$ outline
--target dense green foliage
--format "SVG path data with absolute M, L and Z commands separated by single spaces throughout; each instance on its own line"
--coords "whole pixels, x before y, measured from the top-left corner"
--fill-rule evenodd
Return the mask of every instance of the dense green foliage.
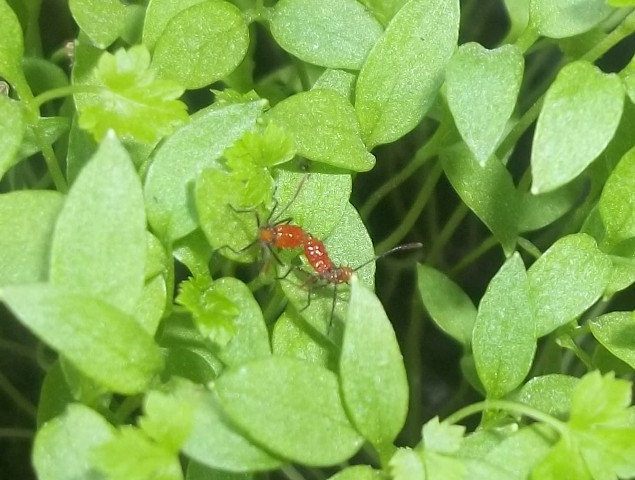
M 252 480 L 269 478 L 350 480 L 635 479 L 635 421 L 631 396 L 635 365 L 635 105 L 635 65 L 631 50 L 635 19 L 634 0 L 403 0 L 0 0 L 0 446 L 0 477 L 51 480 Z M 351 281 L 334 286 L 313 278 L 301 248 L 277 250 L 258 243 L 259 226 L 289 223 L 324 241 L 333 262 L 356 269 Z M 423 242 L 423 251 L 400 252 L 381 260 L 375 277 L 375 256 L 403 242 Z

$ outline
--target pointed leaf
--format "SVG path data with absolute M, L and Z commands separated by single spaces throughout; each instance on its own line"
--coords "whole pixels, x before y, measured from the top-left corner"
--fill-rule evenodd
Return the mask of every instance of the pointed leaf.
M 506 254 L 511 254 L 515 247 L 517 235 L 517 224 L 519 205 L 516 189 L 510 173 L 500 161 L 494 156 L 490 157 L 483 166 L 479 165 L 465 145 L 444 150 L 441 157 L 444 171 L 455 190 L 466 204 L 485 224 L 500 242 Z
M 586 32 L 605 19 L 612 10 L 607 4 L 605 0 L 530 0 L 530 21 L 539 34 L 552 38 L 564 38 L 574 36 Z
M 635 199 L 633 193 L 635 189 L 635 149 L 632 149 L 623 156 L 605 183 L 599 203 L 599 211 L 607 236 L 605 242 L 610 245 L 614 245 L 624 240 L 635 237 Z
M 441 272 L 425 265 L 418 265 L 418 284 L 419 294 L 427 311 L 439 328 L 466 347 L 471 344 L 473 327 L 477 314 L 477 310 L 472 301 L 459 286 Z
M 612 312 L 600 316 L 594 319 L 590 322 L 591 331 L 596 339 L 609 351 L 618 358 L 635 369 L 635 344 L 632 339 L 635 338 L 635 319 L 632 312 Z
M 339 363 L 341 390 L 348 414 L 359 432 L 380 451 L 390 446 L 403 426 L 407 415 L 409 390 L 402 356 L 392 326 L 376 296 L 359 282 L 355 276 L 351 283 L 351 298 L 349 304 Z
M 99 298 L 127 313 L 132 313 L 140 297 L 144 282 L 146 251 L 146 223 L 143 198 L 140 181 L 126 151 L 114 136 L 108 136 L 90 161 L 81 172 L 70 191 L 58 219 L 52 243 L 50 279 L 52 283 Z
M 197 113 L 189 124 L 181 128 L 159 147 L 147 172 L 144 191 L 147 207 L 149 223 L 162 239 L 166 237 L 172 240 L 183 237 L 194 230 L 198 224 L 198 220 L 193 200 L 193 182 L 201 171 L 207 167 L 220 167 L 218 160 L 226 148 L 242 136 L 244 132 L 254 127 L 256 120 L 260 115 L 265 104 L 264 100 L 209 109 Z
M 200 88 L 219 80 L 231 73 L 240 63 L 246 54 L 249 41 L 249 32 L 240 10 L 229 2 L 218 0 L 197 3 L 179 12 L 169 21 L 156 42 L 153 60 L 153 66 L 158 69 L 163 77 L 177 80 L 182 85 L 189 89 Z
M 103 417 L 93 410 L 81 404 L 70 404 L 63 415 L 52 420 L 43 426 L 37 435 L 33 449 L 33 463 L 39 479 L 44 480 L 72 480 L 81 478 L 88 479 L 95 479 L 100 478 L 94 468 L 92 462 L 92 450 L 114 437 L 115 430 Z
M 445 67 L 456 47 L 459 23 L 459 2 L 455 0 L 410 0 L 401 8 L 388 25 L 384 34 L 375 45 L 368 56 L 357 81 L 355 106 L 363 137 L 369 149 L 379 144 L 391 142 L 403 136 L 416 126 L 431 106 L 443 81 Z
M 136 394 L 146 389 L 150 381 L 162 366 L 162 358 L 159 349 L 152 339 L 133 318 L 98 299 L 85 295 L 76 294 L 47 284 L 33 284 L 24 286 L 6 287 L 0 290 L 0 298 L 33 333 L 67 359 L 84 374 L 113 391 L 126 394 Z
M 51 240 L 56 220 L 63 204 L 64 198 L 59 192 L 47 191 L 22 190 L 0 195 L 0 223 L 4 232 L 0 237 L 0 286 L 15 284 L 31 283 L 46 280 L 48 275 Z
M 275 4 L 270 20 L 271 33 L 279 45 L 285 50 L 304 61 L 325 67 L 357 70 L 361 67 L 369 51 L 383 32 L 380 23 L 360 4 L 354 0 L 282 0 Z
M 473 349 L 477 372 L 490 398 L 502 397 L 518 386 L 529 372 L 536 346 L 534 315 L 529 289 L 529 285 L 523 263 L 519 255 L 515 253 L 501 268 L 491 281 L 480 303 L 473 334 Z
M 585 190 L 586 183 L 582 181 L 574 181 L 553 191 L 538 195 L 528 192 L 521 192 L 521 196 L 519 202 L 519 223 L 518 228 L 519 232 L 524 232 L 537 230 L 553 223 L 576 206 L 581 199 Z
M 602 152 L 613 136 L 619 124 L 624 102 L 624 90 L 618 77 L 613 74 L 605 74 L 592 64 L 582 61 L 577 61 L 566 66 L 561 70 L 547 92 L 543 106 L 536 125 L 531 158 L 533 182 L 532 193 L 537 194 L 553 190 L 573 180 Z
M 360 131 L 353 107 L 345 97 L 330 89 L 317 89 L 296 94 L 282 101 L 267 113 L 266 119 L 283 128 L 288 136 L 294 139 L 296 149 L 299 154 L 311 160 L 355 171 L 366 171 L 372 168 L 375 161 L 374 156 L 367 151 L 360 137 Z
M 361 446 L 362 440 L 349 423 L 342 405 L 336 375 L 324 368 L 287 357 L 271 357 L 252 362 L 222 375 L 215 383 L 221 406 L 232 422 L 257 442 L 279 455 L 290 460 L 312 466 L 325 466 L 344 461 L 351 457 Z
M 611 262 L 598 248 L 593 238 L 585 234 L 574 234 L 562 238 L 552 245 L 528 270 L 528 278 L 532 297 L 535 304 L 536 337 L 544 336 L 560 326 L 572 321 L 600 298 L 607 284 L 611 271 Z
M 524 62 L 521 50 L 513 45 L 505 45 L 494 50 L 488 50 L 476 43 L 462 44 L 452 58 L 447 68 L 446 77 L 446 92 L 448 104 L 462 137 L 480 165 L 484 166 L 489 157 L 493 154 L 503 134 L 506 124 L 514 109 L 523 74 Z

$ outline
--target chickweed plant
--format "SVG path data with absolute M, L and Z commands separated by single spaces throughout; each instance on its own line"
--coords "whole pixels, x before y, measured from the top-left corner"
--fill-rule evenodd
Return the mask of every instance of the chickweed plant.
M 522 480 L 635 478 L 635 418 L 631 397 L 635 363 L 635 64 L 633 60 L 634 0 L 0 0 L 0 475 L 3 479 L 80 480 Z M 334 286 L 316 277 L 301 248 L 269 249 L 255 241 L 267 219 L 318 240 L 337 267 L 359 268 L 348 283 Z M 424 248 L 394 253 L 376 263 L 371 260 L 398 245 L 417 242 Z

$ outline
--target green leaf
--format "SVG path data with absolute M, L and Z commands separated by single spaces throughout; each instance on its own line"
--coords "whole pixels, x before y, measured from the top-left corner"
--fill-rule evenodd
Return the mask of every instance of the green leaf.
M 480 165 L 484 166 L 500 142 L 507 122 L 513 112 L 523 75 L 524 61 L 521 50 L 513 45 L 505 45 L 494 50 L 488 50 L 477 43 L 462 44 L 456 52 L 447 67 L 445 87 L 448 104 L 459 132 Z
M 578 383 L 578 378 L 560 374 L 550 374 L 542 376 L 531 378 L 520 390 L 516 396 L 517 401 L 524 403 L 555 417 L 563 419 L 567 418 L 570 412 L 572 394 Z
M 317 89 L 296 94 L 280 102 L 265 115 L 266 120 L 274 123 L 284 129 L 285 133 L 293 139 L 297 153 L 311 160 L 355 171 L 366 171 L 371 169 L 375 162 L 374 156 L 368 152 L 360 136 L 360 129 L 353 108 L 346 98 L 331 89 Z
M 143 289 L 146 252 L 146 223 L 143 198 L 140 181 L 126 151 L 114 136 L 109 135 L 102 143 L 97 152 L 81 172 L 70 191 L 58 219 L 52 242 L 50 280 L 54 284 L 96 297 L 127 313 L 133 313 Z
M 354 0 L 281 0 L 274 6 L 270 19 L 270 29 L 275 40 L 285 50 L 304 61 L 326 67 L 356 70 L 360 69 L 368 53 L 383 32 L 380 24 L 361 4 Z
M 535 324 L 527 276 L 523 263 L 519 255 L 515 253 L 500 269 L 490 283 L 480 303 L 473 333 L 473 351 L 478 375 L 490 398 L 498 398 L 502 397 L 518 386 L 529 372 L 536 347 Z
M 342 406 L 336 376 L 330 370 L 286 357 L 270 357 L 246 364 L 239 368 L 224 374 L 216 381 L 216 388 L 222 409 L 235 424 L 252 438 L 275 453 L 296 462 L 312 466 L 327 466 L 347 460 L 360 448 L 362 441 L 349 422 Z
M 19 20 L 14 12 L 5 0 L 0 0 L 0 77 L 3 77 L 17 89 L 23 97 L 25 94 L 31 95 L 28 84 L 24 76 L 21 65 L 24 50 L 23 33 Z
M 282 465 L 283 461 L 255 445 L 233 426 L 221 410 L 215 397 L 209 393 L 192 386 L 181 391 L 180 398 L 187 403 L 193 403 L 195 407 L 192 433 L 183 448 L 183 453 L 208 467 L 234 472 L 246 472 L 275 469 Z
M 69 0 L 69 6 L 74 19 L 85 34 L 90 38 L 94 45 L 102 49 L 106 48 L 114 42 L 121 34 L 125 25 L 128 14 L 128 7 L 119 0 L 101 0 L 97 2 L 90 0 Z
M 289 309 L 276 320 L 272 334 L 272 349 L 275 356 L 287 356 L 296 358 L 308 362 L 327 367 L 333 354 L 328 345 L 324 340 L 320 338 L 294 309 Z
M 312 88 L 315 89 L 332 89 L 352 102 L 352 98 L 355 82 L 357 78 L 353 73 L 344 70 L 326 69 L 315 82 Z
M 484 166 L 479 165 L 469 150 L 464 145 L 443 150 L 441 157 L 444 171 L 455 190 L 466 204 L 485 224 L 499 241 L 507 255 L 511 254 L 516 246 L 518 213 L 519 208 L 517 192 L 510 173 L 498 159 L 493 156 L 488 159 Z
M 19 151 L 25 131 L 25 124 L 23 111 L 19 103 L 3 95 L 0 95 L 0 131 L 4 132 L 0 138 L 0 180 L 11 166 L 18 162 L 17 155 Z
M 633 368 L 635 368 L 635 346 L 632 341 L 635 330 L 635 319 L 632 312 L 611 312 L 593 319 L 589 324 L 593 335 L 605 348 L 618 358 L 625 362 Z
M 209 0 L 183 0 L 176 2 L 169 0 L 151 0 L 148 4 L 143 25 L 143 43 L 148 49 L 153 50 L 160 36 L 170 21 L 180 12 L 194 5 L 204 2 Z
M 425 468 L 420 457 L 417 452 L 409 448 L 400 448 L 391 459 L 389 463 L 391 478 L 395 480 L 429 480 Z
M 529 20 L 529 8 L 530 0 L 504 0 L 504 2 L 510 22 L 509 31 L 506 38 L 502 43 L 515 42 L 527 28 Z
M 85 295 L 70 293 L 63 289 L 45 284 L 33 284 L 25 286 L 7 287 L 0 289 L 0 298 L 33 333 L 66 358 L 83 373 L 114 392 L 126 394 L 134 394 L 143 391 L 162 366 L 162 358 L 159 350 L 153 340 L 133 318 L 98 299 Z
M 535 231 L 553 223 L 576 206 L 583 195 L 586 183 L 582 181 L 573 181 L 555 190 L 543 194 L 535 195 L 530 192 L 521 192 L 521 196 L 519 202 L 519 211 L 518 228 L 519 232 Z
M 540 337 L 573 320 L 598 300 L 604 291 L 611 273 L 611 264 L 609 259 L 598 249 L 594 239 L 586 234 L 575 234 L 563 237 L 551 246 L 528 270 L 528 278 L 532 297 L 534 302 L 536 334 Z
M 380 453 L 388 449 L 403 426 L 407 415 L 409 388 L 402 356 L 391 324 L 376 296 L 355 277 L 351 283 L 351 295 L 347 315 L 339 362 L 339 370 L 342 395 L 349 416 L 357 429 Z
M 44 425 L 37 434 L 33 448 L 33 463 L 39 479 L 44 480 L 72 480 L 82 478 L 92 480 L 102 478 L 95 470 L 92 464 L 92 452 L 94 448 L 98 447 L 113 438 L 115 430 L 103 417 L 93 410 L 81 404 L 70 404 L 63 415 L 52 420 Z
M 329 480 L 385 480 L 385 477 L 382 471 L 373 469 L 372 467 L 365 465 L 358 465 L 354 466 L 351 466 L 344 469 L 332 476 L 327 479 Z
M 406 2 L 408 0 L 360 0 L 362 4 L 372 11 L 377 19 L 384 25 L 387 25 L 392 18 Z
M 59 192 L 49 191 L 21 190 L 0 195 L 0 220 L 4 233 L 0 237 L 0 286 L 45 281 L 48 275 L 49 259 L 51 240 L 56 220 L 63 204 L 64 198 Z
M 438 417 L 434 417 L 425 424 L 422 428 L 422 446 L 425 451 L 431 451 L 446 454 L 450 454 L 458 452 L 465 432 L 465 427 L 457 425 L 451 425 L 441 424 Z
M 170 80 L 156 79 L 155 74 L 150 68 L 150 54 L 144 46 L 136 45 L 127 50 L 119 49 L 113 54 L 105 51 L 100 58 L 94 74 L 96 83 L 105 87 L 102 93 L 95 95 L 88 95 L 83 102 L 79 104 L 79 127 L 89 130 L 98 142 L 109 129 L 114 129 L 120 137 L 137 139 L 144 143 L 154 144 L 161 138 L 171 133 L 188 120 L 185 104 L 177 99 L 182 95 L 183 89 L 180 85 Z
M 532 472 L 531 480 L 559 480 L 565 478 L 569 478 L 579 480 L 594 480 L 589 471 L 586 464 L 577 451 L 577 445 L 570 440 L 566 442 L 562 441 L 558 442 L 544 458 L 538 464 Z
M 635 200 L 632 194 L 635 184 L 635 149 L 631 149 L 623 156 L 605 183 L 599 203 L 599 210 L 607 236 L 605 240 L 609 247 L 629 238 L 635 237 Z
M 590 63 L 583 61 L 578 61 L 567 65 L 562 69 L 547 91 L 542 109 L 537 122 L 533 143 L 531 160 L 533 181 L 531 193 L 538 194 L 553 190 L 573 180 L 603 151 L 613 136 L 619 124 L 624 102 L 624 91 L 618 77 L 613 74 L 606 74 Z
M 14 164 L 22 159 L 27 158 L 36 153 L 42 151 L 42 144 L 52 145 L 64 134 L 68 131 L 70 125 L 67 118 L 61 117 L 39 117 L 36 122 L 27 124 L 24 133 L 21 144 L 16 157 L 14 159 Z
M 181 467 L 177 454 L 166 449 L 161 445 L 151 441 L 142 431 L 130 426 L 123 426 L 114 437 L 95 448 L 92 456 L 94 465 L 103 473 L 108 480 L 145 480 L 151 478 L 159 480 L 179 480 L 183 478 Z
M 47 371 L 41 386 L 39 394 L 39 400 L 37 408 L 37 425 L 39 429 L 47 422 L 58 416 L 63 414 L 69 404 L 73 403 L 75 400 L 63 372 L 60 360 L 53 363 Z
M 248 28 L 239 9 L 227 1 L 218 0 L 196 3 L 181 11 L 169 20 L 156 42 L 153 60 L 153 65 L 164 78 L 175 79 L 180 84 L 189 89 L 201 88 L 223 78 L 232 72 L 241 62 L 246 54 L 249 41 Z
M 265 100 L 208 109 L 194 115 L 191 122 L 177 131 L 158 148 L 147 172 L 144 191 L 149 223 L 162 240 L 173 240 L 183 237 L 194 230 L 198 223 L 193 192 L 194 181 L 201 171 L 207 167 L 220 168 L 219 159 L 225 149 L 239 139 L 245 131 L 253 128 L 265 105 Z
M 158 391 L 149 391 L 145 399 L 144 406 L 144 414 L 139 420 L 139 426 L 147 436 L 172 453 L 177 453 L 190 435 L 193 426 L 194 410 L 193 406 L 182 402 L 177 396 Z
M 186 480 L 254 480 L 254 475 L 250 473 L 234 473 L 220 470 L 212 469 L 202 464 L 195 461 L 188 462 Z
M 224 156 L 227 162 L 227 166 L 237 173 L 241 172 L 239 167 L 245 168 L 246 165 L 254 165 L 262 167 L 272 167 L 287 162 L 293 158 L 295 154 L 292 141 L 286 136 L 284 131 L 273 123 L 269 123 L 265 129 L 259 132 L 247 132 L 235 143 L 224 151 Z
M 608 0 L 608 4 L 612 6 L 619 7 L 623 7 L 635 5 L 635 0 Z
M 363 137 L 369 149 L 379 144 L 392 142 L 403 136 L 416 126 L 431 106 L 444 79 L 444 70 L 456 47 L 459 23 L 459 2 L 455 0 L 409 0 L 399 11 L 390 22 L 383 35 L 375 45 L 368 56 L 357 81 L 355 107 L 359 120 Z
M 605 0 L 530 0 L 530 22 L 540 35 L 552 38 L 565 38 L 583 33 L 591 29 L 605 19 L 612 10 L 607 4 Z
M 477 310 L 472 301 L 458 285 L 440 271 L 426 265 L 418 265 L 418 290 L 424 305 L 430 316 L 439 328 L 466 347 L 471 344 L 473 327 L 477 314 Z

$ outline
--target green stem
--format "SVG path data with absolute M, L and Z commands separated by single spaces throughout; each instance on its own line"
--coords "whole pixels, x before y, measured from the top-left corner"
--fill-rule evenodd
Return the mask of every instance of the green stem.
M 434 242 L 432 248 L 427 255 L 425 263 L 432 265 L 436 264 L 441 251 L 445 246 L 450 237 L 454 234 L 455 230 L 462 221 L 467 213 L 469 212 L 469 208 L 462 202 L 455 210 L 450 218 L 447 222 Z
M 633 11 L 623 19 L 621 23 L 595 46 L 579 59 L 593 62 L 599 58 L 605 53 L 622 40 L 632 34 L 635 30 L 635 11 Z
M 376 248 L 377 253 L 380 254 L 395 246 L 400 241 L 405 237 L 412 228 L 416 222 L 433 192 L 442 173 L 442 167 L 439 161 L 431 170 L 427 179 L 420 191 L 413 204 L 397 228 L 385 239 L 378 244 Z
M 113 419 L 116 424 L 120 424 L 129 423 L 127 421 L 132 414 L 134 412 L 141 406 L 142 396 L 132 396 L 124 399 L 114 414 Z
M 106 90 L 104 87 L 95 85 L 67 85 L 67 86 L 55 88 L 44 92 L 33 99 L 30 105 L 38 109 L 44 104 L 52 100 L 66 97 L 78 94 L 101 94 Z
M 475 403 L 462 408 L 445 419 L 443 423 L 449 425 L 456 424 L 467 417 L 484 411 L 496 409 L 518 414 L 549 425 L 562 435 L 566 434 L 568 430 L 567 424 L 559 420 L 554 417 L 527 405 L 505 400 L 487 400 Z
M 492 236 L 488 236 L 482 243 L 463 258 L 449 271 L 449 275 L 451 276 L 456 274 L 460 271 L 476 261 L 480 257 L 489 250 L 498 244 L 498 240 Z
M 2 372 L 0 372 L 0 390 L 4 391 L 9 398 L 11 398 L 18 408 L 33 418 L 36 418 L 37 414 L 37 408 L 16 388 Z
M 446 121 L 439 126 L 429 141 L 420 148 L 416 153 L 412 161 L 404 168 L 394 175 L 390 175 L 384 184 L 383 184 L 370 195 L 360 210 L 360 216 L 367 219 L 374 208 L 392 191 L 405 181 L 438 152 L 439 146 L 449 129 L 449 122 Z

